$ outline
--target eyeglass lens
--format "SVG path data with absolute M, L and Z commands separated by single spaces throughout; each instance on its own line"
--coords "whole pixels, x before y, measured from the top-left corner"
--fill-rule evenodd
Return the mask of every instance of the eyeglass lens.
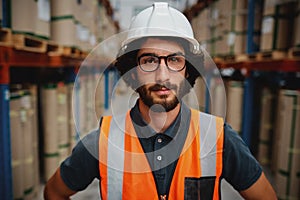
M 185 66 L 185 58 L 183 55 L 177 54 L 170 54 L 172 55 L 165 56 L 147 55 L 141 55 L 138 60 L 139 61 L 139 65 L 143 71 L 145 71 L 149 72 L 157 70 L 161 62 L 161 59 L 163 59 L 169 70 L 174 71 L 181 71 Z

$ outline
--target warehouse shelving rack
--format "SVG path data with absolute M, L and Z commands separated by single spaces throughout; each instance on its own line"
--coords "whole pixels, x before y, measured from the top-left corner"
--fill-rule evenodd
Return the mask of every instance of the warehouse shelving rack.
M 12 180 L 11 157 L 11 150 L 9 112 L 9 97 L 10 71 L 10 67 L 19 68 L 24 68 L 28 67 L 33 68 L 53 68 L 51 69 L 69 68 L 76 71 L 80 66 L 84 58 L 77 58 L 60 55 L 56 56 L 50 56 L 46 53 L 38 53 L 25 51 L 21 50 L 17 50 L 12 47 L 8 46 L 0 46 L 0 92 L 1 96 L 0 103 L 1 110 L 0 115 L 1 115 L 0 126 L 1 133 L 0 138 L 0 158 L 1 160 L 0 165 L 1 169 L 0 184 L 0 195 L 2 199 L 13 199 L 12 188 Z
M 58 69 L 62 67 L 79 67 L 83 59 L 84 58 L 75 58 L 63 56 L 52 56 L 42 53 L 36 53 L 17 50 L 12 47 L 8 47 L 0 46 L 0 161 L 0 195 L 1 199 L 9 200 L 13 199 L 12 184 L 11 155 L 10 127 L 9 116 L 9 95 L 10 73 L 10 67 L 37 67 L 56 68 Z M 245 92 L 244 96 L 242 136 L 245 142 L 250 146 L 251 142 L 252 124 L 254 120 L 253 106 L 253 97 L 255 93 L 254 88 L 254 82 L 255 78 L 253 72 L 258 71 L 270 71 L 293 72 L 300 72 L 300 60 L 287 58 L 279 60 L 249 61 L 237 62 L 217 63 L 220 69 L 227 68 L 242 69 L 246 69 L 247 75 L 245 82 Z M 247 53 L 251 54 L 256 52 L 255 46 L 253 41 L 254 23 L 255 0 L 248 0 L 248 22 L 247 45 Z M 10 27 L 10 17 L 6 11 L 9 10 L 9 1 L 3 1 L 3 14 L 2 27 Z
M 300 72 L 300 61 L 299 56 L 296 58 L 288 58 L 288 56 L 279 59 L 273 60 L 271 55 L 271 58 L 261 59 L 252 59 L 251 57 L 256 55 L 259 50 L 259 46 L 255 42 L 255 14 L 256 10 L 259 6 L 257 4 L 261 5 L 262 1 L 260 0 L 248 0 L 248 4 L 247 8 L 248 12 L 247 19 L 247 23 L 246 52 L 245 56 L 249 58 L 245 61 L 236 61 L 237 59 L 226 61 L 218 62 L 220 61 L 216 60 L 215 61 L 219 69 L 231 68 L 237 70 L 245 70 L 246 74 L 244 82 L 243 112 L 242 127 L 242 137 L 246 144 L 251 148 L 251 139 L 254 128 L 253 125 L 258 122 L 255 118 L 256 113 L 254 107 L 255 85 L 255 72 Z M 189 9 L 184 12 L 187 17 L 191 19 L 199 13 L 203 9 L 209 6 L 215 0 L 204 0 L 197 3 Z M 205 111 L 209 113 L 210 107 L 209 92 L 206 90 Z M 208 75 L 207 80 L 207 86 L 209 89 L 210 79 L 210 75 Z M 229 57 L 234 57 L 234 55 L 229 55 Z

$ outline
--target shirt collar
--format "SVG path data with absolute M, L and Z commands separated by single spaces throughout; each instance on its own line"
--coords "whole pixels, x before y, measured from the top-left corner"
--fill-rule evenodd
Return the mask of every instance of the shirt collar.
M 149 126 L 143 119 L 139 109 L 138 102 L 139 101 L 137 101 L 134 107 L 131 109 L 130 114 L 132 120 L 137 133 L 138 137 L 147 138 L 149 138 L 157 134 L 152 127 Z M 188 107 L 183 103 L 181 103 L 180 111 L 173 123 L 171 124 L 163 134 L 173 139 L 176 135 L 180 126 L 181 126 L 185 127 L 187 124 L 186 120 L 181 116 L 186 116 L 188 115 L 190 111 Z

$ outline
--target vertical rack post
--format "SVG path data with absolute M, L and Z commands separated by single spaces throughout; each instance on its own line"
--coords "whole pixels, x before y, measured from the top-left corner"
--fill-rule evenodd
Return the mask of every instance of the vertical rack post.
M 245 143 L 250 147 L 251 145 L 252 121 L 253 123 L 253 104 L 254 84 L 254 80 L 253 75 L 251 72 L 248 77 L 247 76 L 245 80 L 244 91 L 244 97 L 242 125 L 242 137 Z M 255 0 L 249 0 L 248 3 L 248 12 L 247 39 L 247 53 L 253 53 L 254 51 L 254 44 L 253 37 L 254 31 L 255 9 Z
M 10 126 L 9 103 L 9 68 L 7 64 L 3 64 L 0 67 L 0 161 L 1 159 L 0 166 L 0 195 L 1 199 L 9 200 L 13 200 L 12 174 L 11 157 L 11 149 Z
M 11 28 L 11 0 L 3 0 L 2 3 L 2 27 Z

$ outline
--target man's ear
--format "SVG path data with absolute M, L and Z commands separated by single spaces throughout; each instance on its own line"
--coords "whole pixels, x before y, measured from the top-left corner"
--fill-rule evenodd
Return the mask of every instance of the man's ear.
M 136 73 L 131 73 L 131 76 L 132 80 L 137 81 Z
M 190 77 L 189 76 L 189 74 L 186 70 L 185 77 L 186 78 Z

